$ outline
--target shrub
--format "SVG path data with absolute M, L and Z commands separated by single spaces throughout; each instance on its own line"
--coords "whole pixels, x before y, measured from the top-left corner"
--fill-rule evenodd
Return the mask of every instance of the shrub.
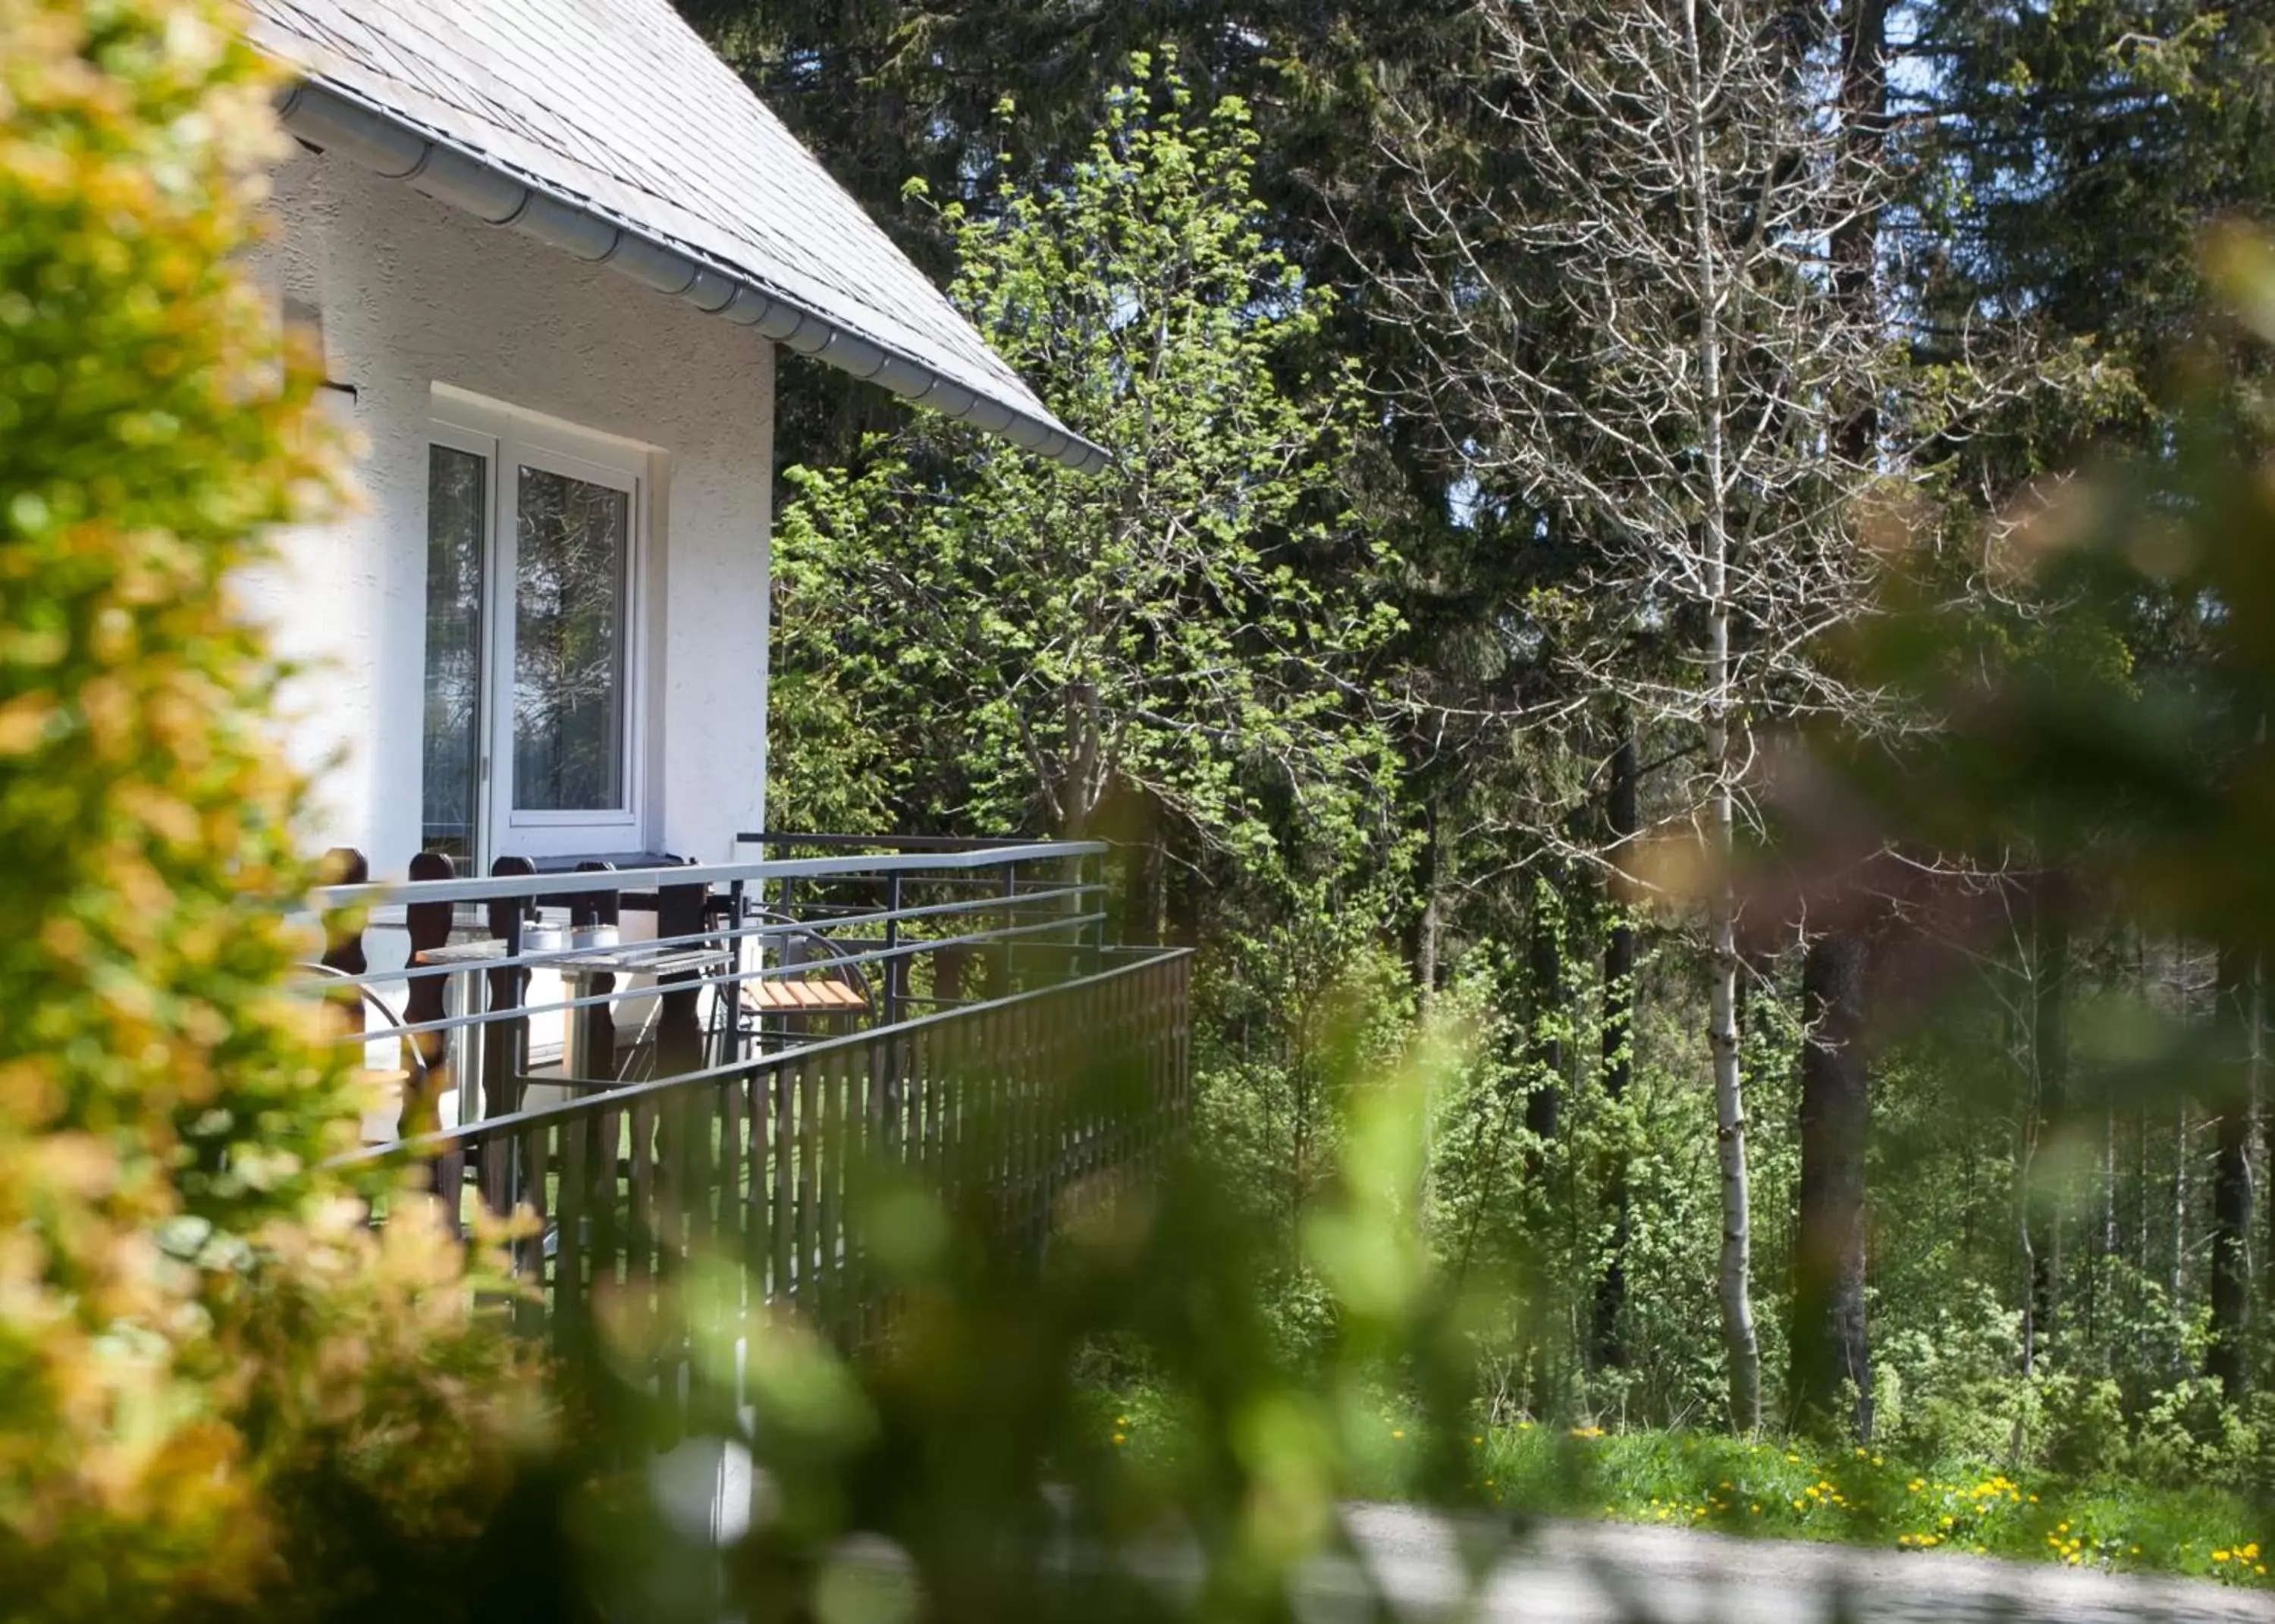
M 2064 1373 L 2049 1377 L 2043 1385 L 2044 1454 L 2045 1465 L 2061 1479 L 2075 1482 L 2114 1479 L 2127 1469 L 2130 1454 L 2121 1391 L 2117 1382 L 2107 1378 L 2091 1379 Z
M 383 1244 L 341 1218 L 342 1188 L 319 1167 L 353 1138 L 353 1079 L 279 986 L 306 947 L 287 925 L 285 904 L 305 887 L 296 783 L 262 725 L 277 668 L 231 599 L 231 575 L 261 557 L 272 526 L 316 517 L 340 489 L 341 455 L 312 408 L 314 382 L 241 268 L 279 137 L 266 69 L 217 0 L 0 0 L 0 1601 L 10 1616 L 130 1618 L 232 1600 L 271 1613 L 293 1512 L 270 1488 L 321 1456 L 347 1470 L 375 1440 L 401 1438 L 444 1392 L 474 1397 L 505 1359 L 468 1321 L 457 1256 L 407 1216 Z M 502 1439 L 476 1404 L 441 1454 L 457 1486 L 420 1485 L 432 1502 L 481 1492 L 466 1465 Z
M 2035 1437 L 2040 1411 L 2037 1389 L 2014 1374 L 2020 1369 L 2020 1316 L 2004 1306 L 1995 1288 L 1970 1280 L 1954 1289 L 1927 1316 L 1883 1333 L 1875 1351 L 1876 1379 L 1895 1401 L 1884 1406 L 1875 1438 L 1891 1452 L 1915 1460 L 2012 1461 L 2016 1449 Z

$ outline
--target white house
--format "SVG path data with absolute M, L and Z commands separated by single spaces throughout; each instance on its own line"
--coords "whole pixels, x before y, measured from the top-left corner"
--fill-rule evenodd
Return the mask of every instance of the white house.
M 254 591 L 290 653 L 314 662 L 293 695 L 297 747 L 319 777 L 329 840 L 367 852 L 375 875 L 398 874 L 422 848 L 484 869 L 496 857 L 665 852 L 707 862 L 729 858 L 737 831 L 761 827 L 765 801 L 769 509 L 777 346 L 785 345 L 1079 467 L 1106 455 L 1066 430 L 663 0 L 253 0 L 254 39 L 296 72 L 283 117 L 301 150 L 276 173 L 268 276 L 289 314 L 318 332 L 339 414 L 366 442 L 361 512 L 291 540 L 285 568 Z

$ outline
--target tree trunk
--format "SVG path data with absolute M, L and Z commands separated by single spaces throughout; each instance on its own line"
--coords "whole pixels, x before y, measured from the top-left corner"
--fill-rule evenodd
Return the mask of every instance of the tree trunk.
M 1708 924 L 1712 958 L 1709 1035 L 1712 1062 L 1722 1221 L 1717 1280 L 1729 1382 L 1732 1425 L 1741 1434 L 1757 1431 L 1760 1419 L 1759 1355 L 1750 1299 L 1750 1181 L 1736 1015 L 1738 956 L 1735 939 L 1735 907 L 1727 889 L 1718 888 Z M 1727 804 L 1727 791 L 1716 798 Z
M 2092 1273 L 2089 1275 L 2084 1331 L 2089 1342 L 2098 1347 L 2105 1371 L 2109 1365 L 2109 1348 L 2100 1335 L 2102 1297 L 2109 1273 L 2108 1265 L 2117 1256 L 2120 1243 L 2118 1222 L 2117 1138 L 2113 1109 L 2105 1106 L 2103 1115 L 2103 1141 L 2100 1173 L 2100 1219 Z
M 1425 793 L 1421 807 L 1423 827 L 1417 864 L 1416 886 L 1424 903 L 1412 929 L 1410 957 L 1421 1000 L 1425 1008 L 1432 1001 L 1438 986 L 1443 925 L 1442 877 L 1438 812 L 1434 794 Z
M 1529 963 L 1533 996 L 1533 1027 L 1530 1054 L 1534 1072 L 1531 1091 L 1527 1096 L 1525 1117 L 1527 1129 L 1542 1144 L 1553 1140 L 1559 1131 L 1565 1053 L 1561 1035 L 1566 1012 L 1561 911 L 1553 895 L 1553 882 L 1546 878 L 1537 883 L 1530 926 Z
M 2259 1177 L 2275 1182 L 2275 1107 L 2266 1097 L 2268 1082 L 2265 1067 L 2267 1010 L 2264 975 L 2255 975 L 2249 1011 L 2254 1105 L 2260 1137 Z M 2260 1302 L 2264 1304 L 2275 1301 L 2275 1195 L 2263 1199 L 2264 1214 L 2259 1258 Z
M 1789 1392 L 1795 1423 L 1814 1431 L 1829 1429 L 1841 1411 L 1844 1383 L 1854 1388 L 1848 1423 L 1859 1442 L 1870 1439 L 1872 1424 L 1872 1387 L 1866 1310 L 1866 1157 L 1869 1132 L 1869 1102 L 1863 1038 L 1867 952 L 1861 936 L 1836 932 L 1812 940 L 1804 957 L 1802 994 L 1808 1036 L 1800 1058 L 1800 1178 L 1793 1281 Z
M 1615 1103 L 1624 1099 L 1632 1075 L 1636 997 L 1636 939 L 1633 915 L 1614 888 L 1608 914 L 1603 969 L 1602 1083 L 1606 1097 Z M 1605 1198 L 1612 1215 L 1613 1235 L 1594 1299 L 1592 1344 L 1598 1365 L 1619 1368 L 1626 1360 L 1621 1326 L 1626 1294 L 1624 1265 L 1632 1223 L 1627 1158 L 1623 1148 L 1615 1143 L 1607 1167 Z M 1629 847 L 1639 832 L 1638 747 L 1631 725 L 1624 724 L 1611 762 L 1607 801 L 1607 833 L 1615 864 L 1632 860 Z
M 2174 1140 L 2175 1152 L 2173 1184 L 2173 1224 L 2170 1273 L 2170 1299 L 2175 1313 L 2184 1311 L 2187 1280 L 2188 1222 L 2191 1198 L 2189 1185 L 2189 1144 L 2192 1129 L 2188 1102 L 2184 1097 L 2179 1103 Z
M 1442 904 L 1440 892 L 1433 882 L 1428 888 L 1418 927 L 1416 961 L 1417 978 L 1422 1000 L 1425 1007 L 1433 1001 L 1438 989 L 1440 942 L 1442 929 Z
M 1801 1179 L 1794 1265 L 1789 1386 L 1793 1413 L 1803 1424 L 1824 1425 L 1837 1416 L 1843 1383 L 1854 1388 L 1851 1427 L 1861 1442 L 1872 1432 L 1872 1391 L 1865 1297 L 1865 1161 L 1869 1129 L 1866 1064 L 1863 1046 L 1867 950 L 1862 935 L 1838 932 L 1811 941 L 1804 956 L 1802 999 L 1810 1037 L 1801 1055 Z M 1841 51 L 1839 96 L 1844 144 L 1850 161 L 1866 167 L 1880 162 L 1886 124 L 1887 78 L 1886 26 L 1891 0 L 1845 0 L 1840 10 Z M 1878 208 L 1856 208 L 1835 226 L 1832 244 L 1835 289 L 1861 320 L 1878 321 L 1878 277 L 1881 220 Z M 1877 397 L 1868 388 L 1848 403 L 1836 430 L 1840 456 L 1853 467 L 1869 467 L 1879 427 Z
M 1119 854 L 1121 867 L 1120 923 L 1121 940 L 1146 941 L 1153 940 L 1147 933 L 1151 892 L 1149 862 L 1153 842 L 1149 839 L 1123 844 Z
M 2213 1227 L 2211 1253 L 2211 1326 L 2204 1373 L 2221 1381 L 2226 1396 L 2233 1401 L 2244 1396 L 2248 1371 L 2248 1237 L 2251 1222 L 2251 1197 L 2248 1162 L 2251 1101 L 2256 1093 L 2258 1052 L 2254 1017 L 2255 959 L 2248 949 L 2224 944 L 2218 952 L 2216 1017 L 2220 1071 L 2206 1106 L 2214 1112 Z
M 2069 928 L 2065 910 L 2041 902 L 2036 913 L 2037 956 L 2032 985 L 2032 1046 L 2035 1122 L 2029 1202 L 2030 1314 L 2032 1353 L 2050 1351 L 2058 1329 L 2063 1258 L 2062 1190 L 2050 1187 L 2044 1169 L 2048 1142 L 2063 1133 L 2067 1115 L 2068 1012 L 2071 971 Z
M 1715 244 L 1715 208 L 1706 149 L 1707 101 L 1697 0 L 1685 0 L 1683 13 L 1688 128 L 1688 200 L 1701 301 L 1697 339 L 1704 461 L 1703 550 L 1705 568 L 1704 763 L 1709 778 L 1707 860 L 1713 872 L 1707 910 L 1710 988 L 1709 1035 L 1723 1213 L 1717 1287 L 1728 1373 L 1732 1426 L 1742 1434 L 1757 1431 L 1760 1419 L 1759 1354 L 1750 1297 L 1750 1219 L 1745 1117 L 1735 1019 L 1737 978 L 1736 902 L 1732 874 L 1735 820 L 1729 566 L 1730 533 L 1722 369 L 1722 271 Z

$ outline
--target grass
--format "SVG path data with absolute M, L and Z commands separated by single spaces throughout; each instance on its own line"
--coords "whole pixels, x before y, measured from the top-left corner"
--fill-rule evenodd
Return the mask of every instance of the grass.
M 1867 1450 L 1742 1440 L 1697 1433 L 1519 1424 L 1477 1429 L 1466 1441 L 1470 1476 L 1462 1489 L 1478 1503 L 1515 1511 L 1711 1530 L 1745 1537 L 1833 1543 L 1928 1553 L 1947 1550 L 2105 1571 L 2181 1575 L 2252 1588 L 2275 1588 L 2275 1543 L 2263 1511 L 2244 1496 L 2212 1485 L 2179 1488 L 2134 1482 L 2063 1482 L 1962 1462 L 1923 1465 Z M 1412 1415 L 1387 1405 L 1353 1438 L 1355 1488 L 1363 1498 L 1413 1499 L 1428 1446 Z M 1175 1449 L 1175 1414 L 1143 1389 L 1101 1398 L 1100 1422 L 1119 1448 L 1143 1454 Z

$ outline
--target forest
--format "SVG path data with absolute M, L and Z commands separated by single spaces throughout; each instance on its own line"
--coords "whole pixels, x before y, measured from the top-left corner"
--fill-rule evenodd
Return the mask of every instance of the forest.
M 326 64 L 360 33 L 414 57 L 449 28 L 407 1 L 0 0 L 0 1615 L 46 1620 L 1243 1620 L 1625 1616 L 2246 1616 L 2275 1554 L 2275 0 L 614 0 L 553 12 L 563 35 L 648 47 L 772 137 L 740 77 L 922 272 L 838 242 L 812 266 L 897 276 L 1050 447 L 1105 447 L 1079 471 L 941 415 L 797 355 L 792 334 L 912 393 L 942 379 L 663 243 L 340 94 Z M 310 670 L 245 594 L 293 542 L 357 586 L 336 601 L 412 631 L 427 577 L 427 835 L 474 852 L 501 627 L 561 726 L 497 766 L 634 840 L 631 655 L 660 618 L 635 564 L 674 452 L 483 483 L 510 442 L 447 430 L 435 305 L 403 291 L 471 266 L 542 278 L 503 304 L 599 443 L 605 351 L 696 419 L 744 412 L 679 485 L 725 537 L 665 601 L 722 635 L 660 668 L 701 752 L 764 679 L 767 725 L 740 734 L 775 835 L 935 836 L 918 858 L 624 865 L 562 849 L 456 879 L 447 853 L 329 851 L 321 764 L 287 748 Z M 393 492 L 427 527 L 398 582 L 351 517 L 389 388 L 334 374 L 364 323 L 415 383 Z M 744 888 L 830 875 L 885 895 L 794 918 Z M 655 95 L 584 113 L 575 141 L 667 137 Z M 369 206 L 336 288 L 293 255 Z M 462 20 L 493 44 L 545 8 L 480 0 Z M 361 624 L 331 628 L 372 670 L 393 661 Z M 576 333 L 544 287 L 624 328 Z
M 686 13 L 1082 431 L 1117 451 L 1098 494 L 925 424 L 898 425 L 814 369 L 786 388 L 774 661 L 775 827 L 1102 835 L 1117 842 L 1123 929 L 1201 948 L 1206 1121 L 1259 1225 L 1292 1237 L 1331 1164 L 1340 1089 L 1434 1022 L 1465 1034 L 1432 1112 L 1417 1215 L 1441 1265 L 1509 1282 L 1479 1346 L 1504 1420 L 1844 1437 L 1926 1457 L 2052 1460 L 2081 1407 L 2109 1427 L 2254 1435 L 2275 1337 L 2275 1114 L 2264 1105 L 2259 856 L 2227 845 L 2209 804 L 2257 772 L 2249 646 L 2207 549 L 2182 566 L 2092 540 L 2205 509 L 2211 463 L 2265 457 L 2267 344 L 2224 307 L 2275 193 L 2275 11 L 2165 4 L 792 4 L 685 0 Z M 1319 1290 L 1289 1246 L 1273 1311 L 1294 1342 L 1321 1333 Z M 2168 812 L 2198 828 L 2194 887 L 2174 883 Z

